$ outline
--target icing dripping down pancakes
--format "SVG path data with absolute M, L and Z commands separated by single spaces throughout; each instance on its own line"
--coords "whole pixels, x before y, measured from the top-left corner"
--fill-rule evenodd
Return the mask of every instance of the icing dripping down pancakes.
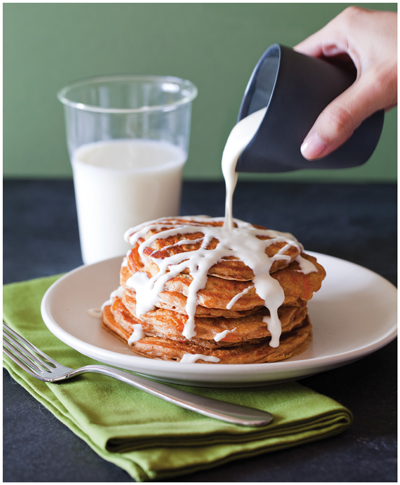
M 208 363 L 240 363 L 271 362 L 288 358 L 305 350 L 311 339 L 311 326 L 307 313 L 306 303 L 321 286 L 325 271 L 315 258 L 303 252 L 303 246 L 291 235 L 259 227 L 234 219 L 232 230 L 225 228 L 223 218 L 200 217 L 166 218 L 139 225 L 125 234 L 132 247 L 121 265 L 120 276 L 121 286 L 113 292 L 110 299 L 103 307 L 103 327 L 127 343 L 135 353 L 153 358 L 179 361 L 183 363 L 201 362 Z
M 326 273 L 312 256 L 305 254 L 302 246 L 293 235 L 250 224 L 232 217 L 232 198 L 237 179 L 235 168 L 239 157 L 256 132 L 265 112 L 261 110 L 239 122 L 232 131 L 223 154 L 222 165 L 226 186 L 226 205 L 225 218 L 213 218 L 205 216 L 164 218 L 144 223 L 125 232 L 125 239 L 132 247 L 122 262 L 120 277 L 121 285 L 102 307 L 104 328 L 127 343 L 135 353 L 156 359 L 173 360 L 183 363 L 239 363 L 272 362 L 289 358 L 304 351 L 311 340 L 311 324 L 308 317 L 306 303 L 320 287 Z
M 132 246 L 136 246 L 139 257 L 149 260 L 159 268 L 150 278 L 138 265 L 137 270 L 126 282 L 127 287 L 135 291 L 137 300 L 136 313 L 137 319 L 155 308 L 160 293 L 168 282 L 186 271 L 191 279 L 187 292 L 186 313 L 188 317 L 182 335 L 189 340 L 196 335 L 194 318 L 198 301 L 197 293 L 205 288 L 210 269 L 222 262 L 241 261 L 253 274 L 252 282 L 256 293 L 269 311 L 269 329 L 271 333 L 271 347 L 278 347 L 281 330 L 277 313 L 285 298 L 281 284 L 271 276 L 271 268 L 275 262 L 284 263 L 284 267 L 294 260 L 298 262 L 300 270 L 305 273 L 317 271 L 314 265 L 300 255 L 302 247 L 293 236 L 265 229 L 259 229 L 250 224 L 235 219 L 233 229 L 228 229 L 217 219 L 199 217 L 159 220 L 144 224 L 127 232 L 125 238 Z M 229 310 L 240 295 L 235 295 L 226 306 Z M 243 297 L 248 289 L 241 291 Z M 151 247 L 156 242 L 156 249 Z

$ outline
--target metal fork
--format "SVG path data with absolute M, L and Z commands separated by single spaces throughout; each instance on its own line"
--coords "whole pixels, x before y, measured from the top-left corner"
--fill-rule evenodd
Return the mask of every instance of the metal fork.
M 242 426 L 260 427 L 268 424 L 273 420 L 273 416 L 267 412 L 239 405 L 224 402 L 196 395 L 161 384 L 118 369 L 100 365 L 88 365 L 75 370 L 62 365 L 44 353 L 9 327 L 3 321 L 3 352 L 18 365 L 32 376 L 46 382 L 55 382 L 64 381 L 70 378 L 86 372 L 98 373 L 111 377 L 179 406 L 209 417 L 230 423 Z

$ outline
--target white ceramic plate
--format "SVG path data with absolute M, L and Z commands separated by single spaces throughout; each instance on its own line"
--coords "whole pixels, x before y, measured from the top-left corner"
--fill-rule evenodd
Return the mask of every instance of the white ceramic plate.
M 282 362 L 262 364 L 237 365 L 185 364 L 149 359 L 134 355 L 125 344 L 102 329 L 100 320 L 88 315 L 87 310 L 100 307 L 109 297 L 110 293 L 119 286 L 119 274 L 122 258 L 118 257 L 87 266 L 82 266 L 63 276 L 49 288 L 42 301 L 41 310 L 44 321 L 51 332 L 63 342 L 85 355 L 104 363 L 170 382 L 210 387 L 241 387 L 266 385 L 280 381 L 297 379 L 345 365 L 363 357 L 383 347 L 396 337 L 396 318 L 397 290 L 392 284 L 372 271 L 344 260 L 311 252 L 328 272 L 321 289 L 308 304 L 310 317 L 313 325 L 313 340 L 306 352 Z

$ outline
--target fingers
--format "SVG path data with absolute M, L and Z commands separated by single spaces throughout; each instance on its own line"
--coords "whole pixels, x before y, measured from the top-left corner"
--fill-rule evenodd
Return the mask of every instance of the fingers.
M 344 10 L 321 29 L 294 47 L 294 50 L 313 57 L 332 57 L 340 54 L 347 53 L 358 69 L 360 67 L 357 61 L 356 52 L 349 45 L 352 31 L 357 33 L 356 38 L 359 34 L 360 26 L 364 26 L 369 10 L 353 6 Z
M 325 108 L 318 118 L 301 146 L 301 151 L 304 157 L 310 160 L 321 158 L 329 154 L 344 143 L 364 120 L 378 110 L 387 109 L 397 104 L 397 15 L 392 12 L 380 12 L 353 6 L 346 9 L 319 31 L 296 46 L 295 50 L 304 54 L 315 57 L 335 57 L 335 61 L 351 59 L 357 74 L 357 79 L 349 88 Z
M 347 46 L 346 33 L 342 26 L 341 22 L 336 21 L 344 14 L 342 13 L 318 31 L 294 47 L 294 50 L 309 56 L 316 57 L 333 56 L 347 51 Z
M 318 31 L 317 33 L 309 37 L 294 47 L 293 49 L 298 52 L 309 56 L 316 57 L 322 57 L 323 55 L 322 43 L 319 38 L 320 36 Z
M 312 160 L 320 158 L 328 155 L 345 142 L 362 122 L 376 111 L 385 107 L 385 96 L 379 89 L 379 87 L 367 78 L 371 76 L 365 76 L 358 80 L 344 92 L 328 105 L 319 116 L 304 141 L 301 147 L 301 152 L 305 159 Z

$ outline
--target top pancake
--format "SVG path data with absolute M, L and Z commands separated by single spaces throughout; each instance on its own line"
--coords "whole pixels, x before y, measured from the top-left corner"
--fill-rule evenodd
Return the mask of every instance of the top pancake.
M 128 257 L 132 270 L 146 272 L 153 276 L 159 271 L 157 260 L 161 261 L 176 254 L 187 253 L 200 249 L 204 238 L 203 226 L 222 227 L 223 221 L 210 218 L 210 220 L 204 219 L 199 220 L 173 219 L 164 219 L 147 231 L 143 238 L 139 238 Z M 210 275 L 229 280 L 250 281 L 254 278 L 254 271 L 236 257 L 228 255 L 209 268 L 208 273 Z M 286 267 L 301 253 L 301 244 L 288 244 L 284 241 L 276 241 L 264 249 L 267 256 L 271 258 L 281 251 L 282 258 L 275 260 L 270 269 L 270 274 Z M 182 226 L 182 232 L 163 238 L 162 233 L 176 226 Z M 139 245 L 160 233 L 160 238 L 155 238 L 144 250 L 142 256 L 139 255 Z M 219 241 L 214 237 L 206 246 L 207 250 L 215 249 Z M 198 226 L 198 232 L 185 232 L 185 226 Z M 260 241 L 274 238 L 261 234 L 256 236 Z M 264 226 L 248 225 L 251 227 L 265 231 Z M 187 268 L 182 272 L 187 273 Z M 132 231 L 131 235 L 136 234 Z

